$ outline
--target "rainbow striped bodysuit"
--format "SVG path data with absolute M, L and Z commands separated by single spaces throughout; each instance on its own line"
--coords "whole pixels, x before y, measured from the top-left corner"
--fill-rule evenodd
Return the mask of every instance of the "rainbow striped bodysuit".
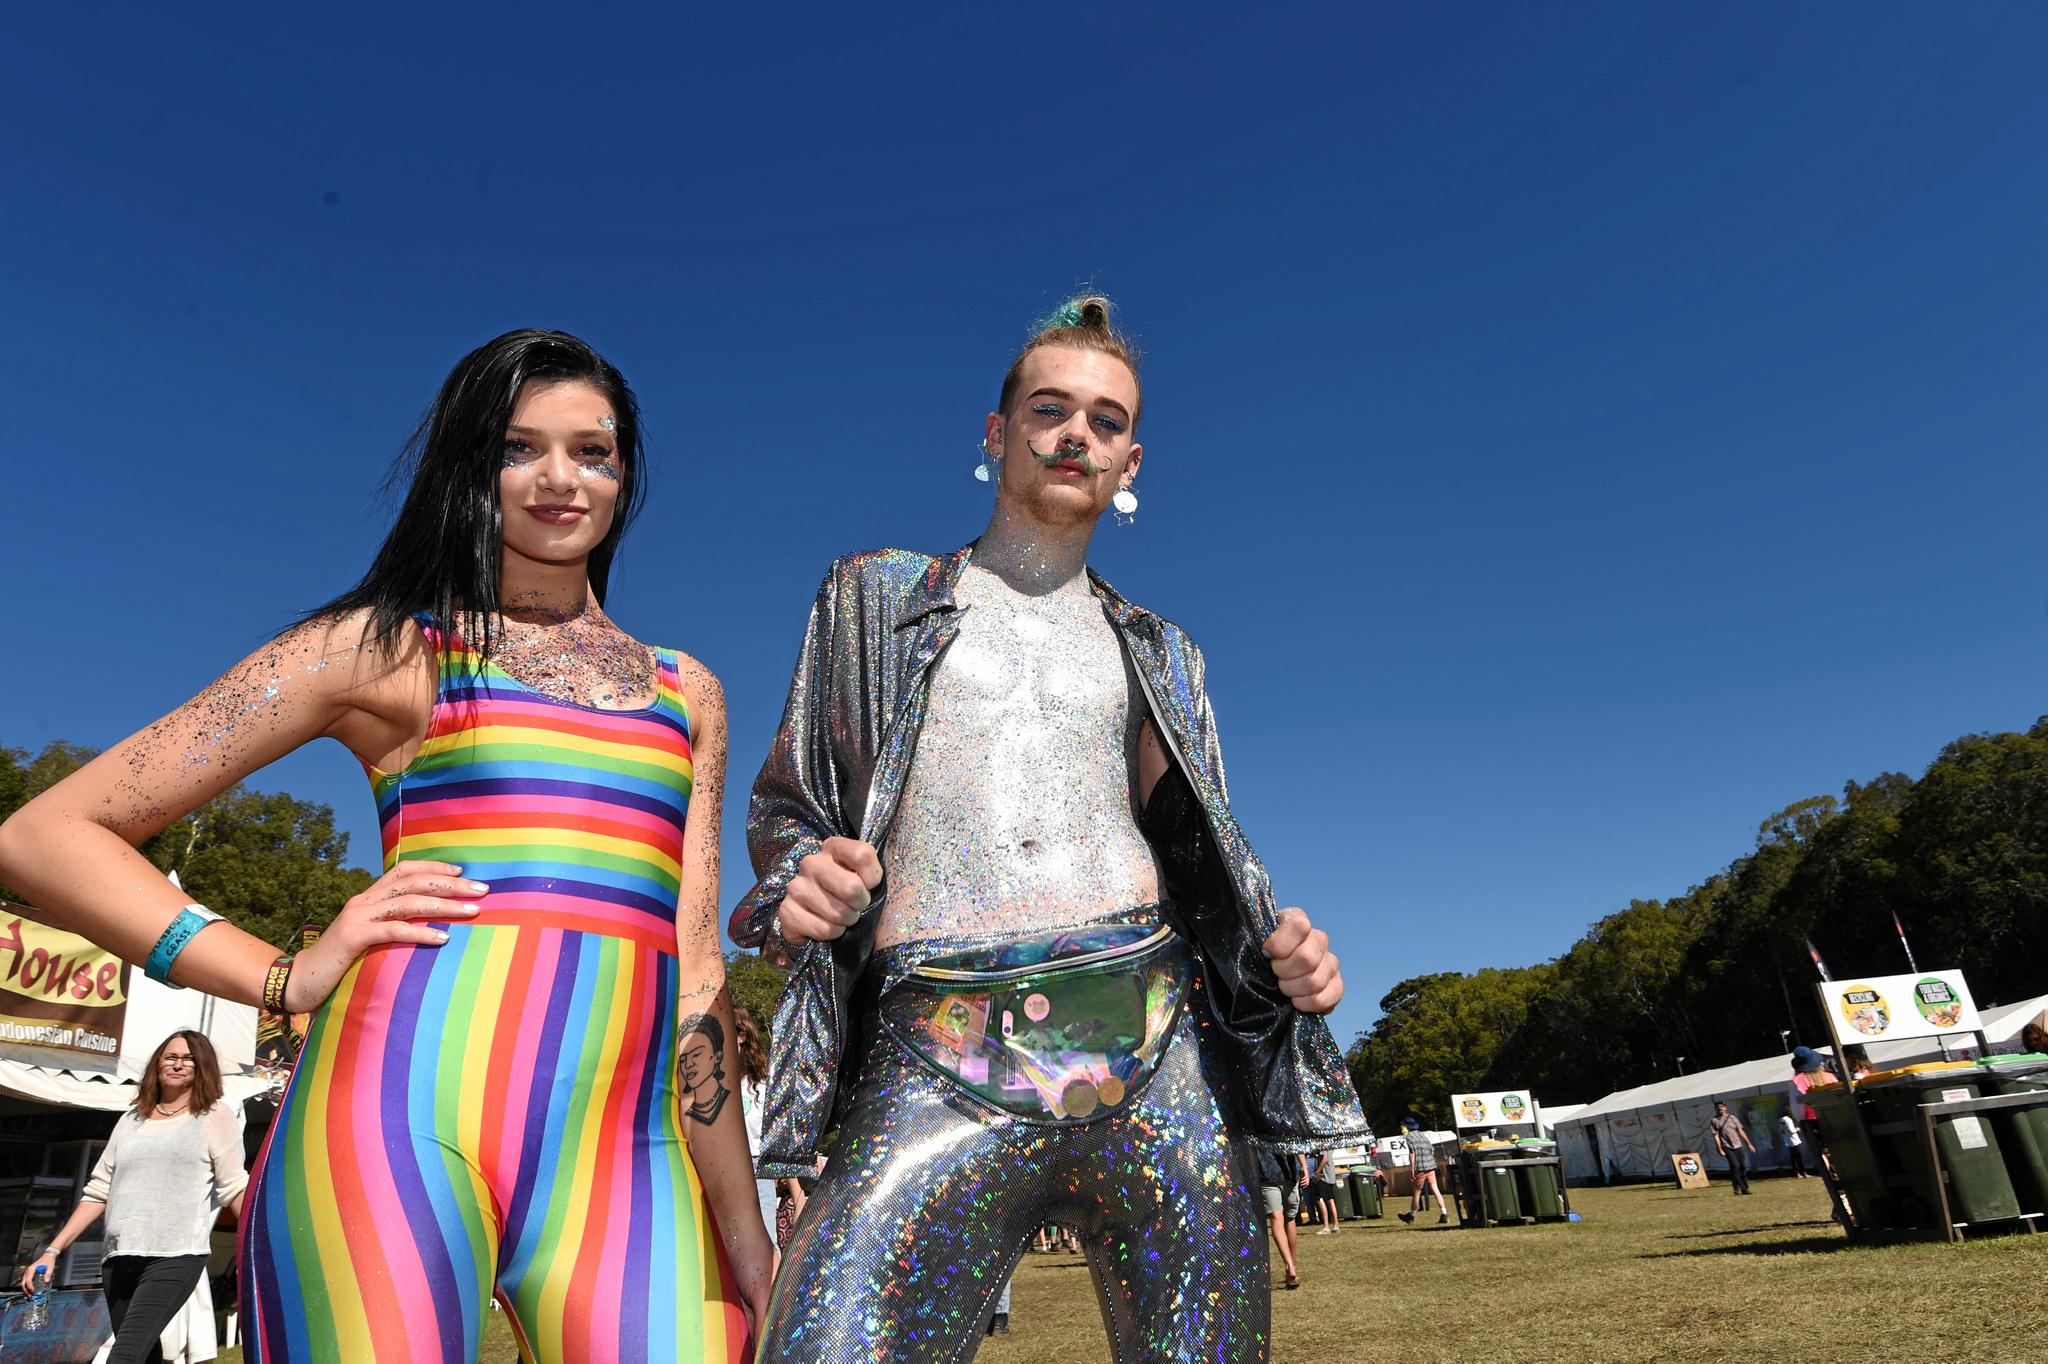
M 682 1129 L 676 1087 L 679 863 L 692 780 L 691 727 L 672 651 L 659 651 L 658 698 L 642 711 L 603 711 L 548 697 L 482 662 L 457 639 L 423 623 L 441 672 L 426 743 L 402 772 L 372 770 L 386 866 L 407 858 L 452 862 L 491 887 L 474 922 L 452 924 L 443 947 L 383 946 L 363 955 L 317 1014 L 261 1159 L 243 1221 L 241 1288 L 248 1358 L 252 1361 L 475 1361 L 488 1298 L 506 1307 L 528 1361 L 740 1361 L 747 1326 Z

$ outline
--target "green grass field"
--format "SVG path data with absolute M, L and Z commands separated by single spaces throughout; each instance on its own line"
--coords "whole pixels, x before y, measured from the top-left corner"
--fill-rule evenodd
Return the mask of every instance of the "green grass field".
M 1573 1191 L 1583 1222 L 1479 1231 L 1371 1220 L 1348 1223 L 1339 1235 L 1300 1237 L 1303 1289 L 1274 1292 L 1274 1364 L 1430 1364 L 1435 1361 L 1884 1360 L 2016 1361 L 2041 1359 L 2048 1332 L 2048 1235 L 1871 1248 L 1852 1246 L 1828 1217 L 1820 1182 L 1759 1180 L 1755 1197 L 1736 1200 L 1724 1185 L 1690 1193 L 1663 1186 Z M 986 1342 L 978 1364 L 1110 1364 L 1087 1269 L 1077 1256 L 1028 1253 L 1015 1281 L 1011 1335 Z M 493 1362 L 515 1358 L 501 1321 L 496 1321 L 484 1358 Z

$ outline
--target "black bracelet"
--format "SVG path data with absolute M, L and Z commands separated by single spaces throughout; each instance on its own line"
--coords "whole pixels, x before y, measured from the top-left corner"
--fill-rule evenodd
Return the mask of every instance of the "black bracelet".
M 284 1014 L 288 1012 L 285 1006 L 285 993 L 294 961 L 293 954 L 287 954 L 276 959 L 267 970 L 262 995 L 262 1009 L 275 1014 Z

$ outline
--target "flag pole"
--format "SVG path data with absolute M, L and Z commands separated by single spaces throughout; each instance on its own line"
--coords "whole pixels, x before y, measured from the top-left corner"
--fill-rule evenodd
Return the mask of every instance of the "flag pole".
M 1890 913 L 1909 966 L 1909 970 L 1916 974 L 1920 970 L 1899 916 L 1895 908 Z M 1945 1035 L 1937 1035 L 1937 1044 L 1945 1061 L 1953 1059 L 1947 1043 Z

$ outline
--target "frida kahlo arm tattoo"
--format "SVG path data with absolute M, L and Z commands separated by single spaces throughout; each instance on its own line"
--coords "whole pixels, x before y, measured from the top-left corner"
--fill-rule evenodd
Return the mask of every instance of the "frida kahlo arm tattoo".
M 724 1029 L 718 1018 L 708 1012 L 690 1015 L 681 1025 L 678 1070 L 678 1087 L 682 1092 L 685 1111 L 690 1118 L 707 1126 L 715 1123 L 730 1095 L 724 1067 Z

